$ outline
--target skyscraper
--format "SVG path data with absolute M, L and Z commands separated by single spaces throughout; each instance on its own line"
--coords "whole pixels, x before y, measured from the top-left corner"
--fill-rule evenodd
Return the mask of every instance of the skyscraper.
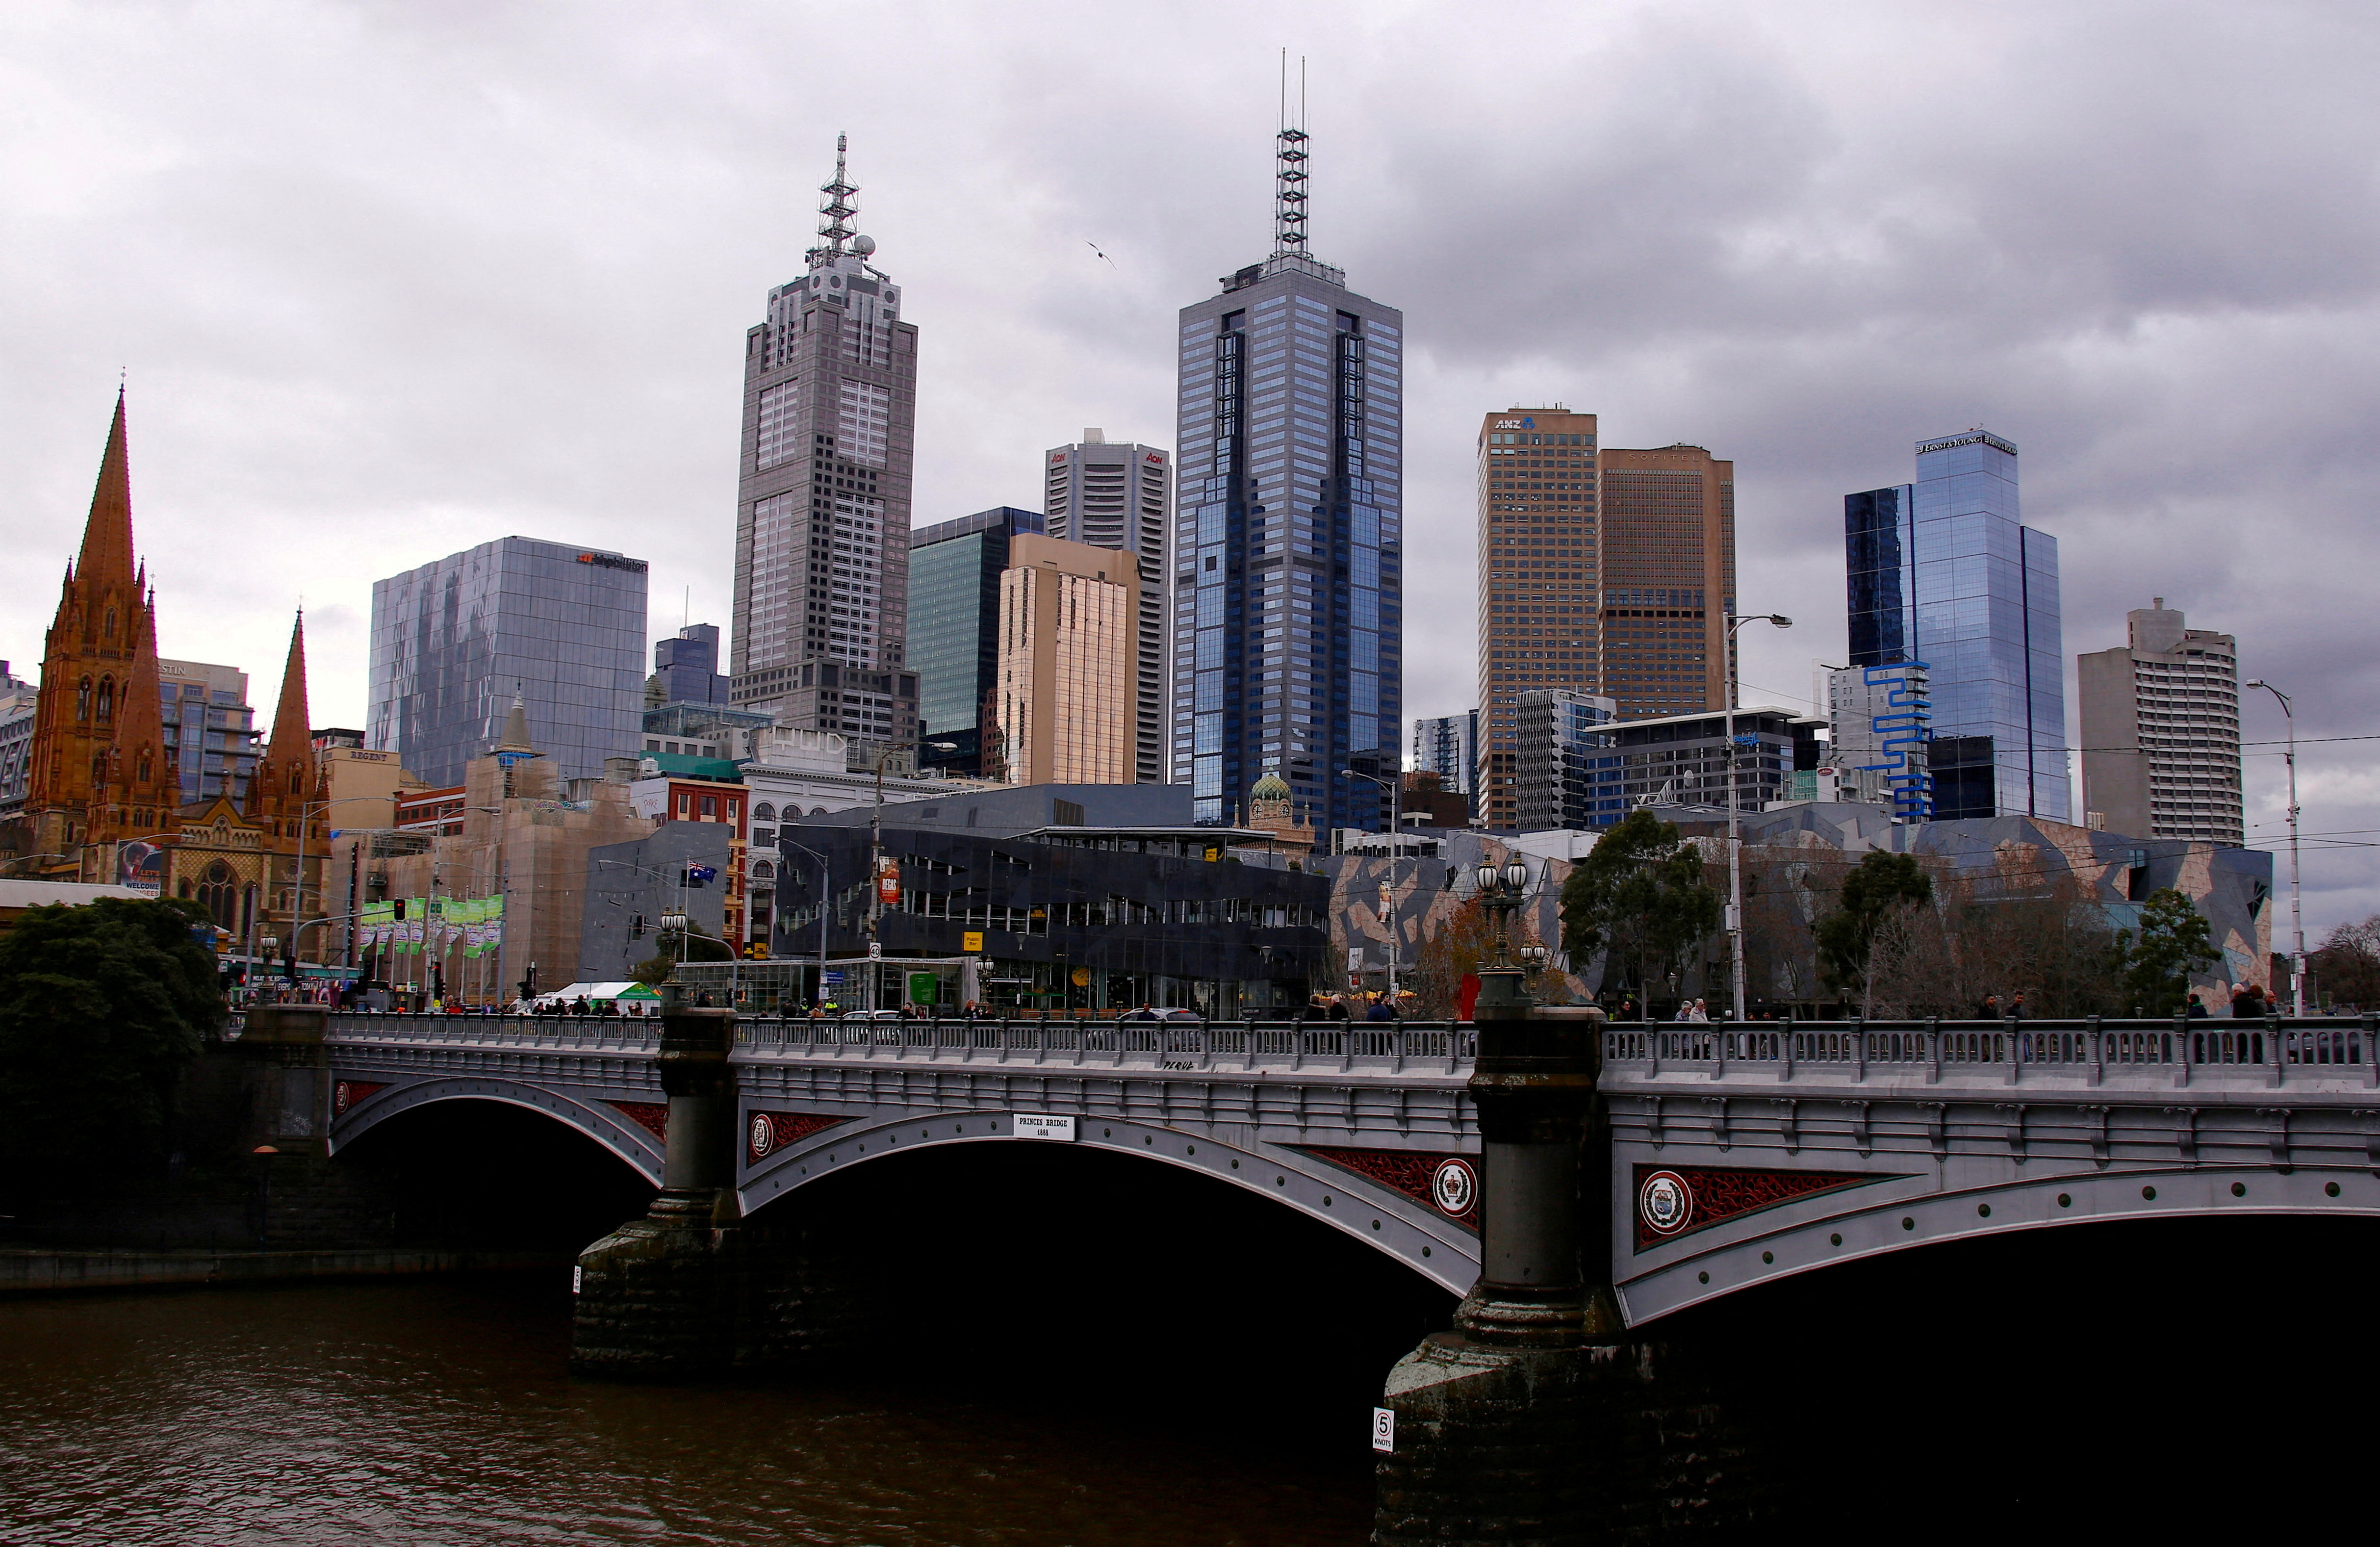
M 654 674 L 664 703 L 729 703 L 728 679 L 718 672 L 720 631 L 716 625 L 686 625 L 675 637 L 658 641 L 654 648 Z
M 1520 693 L 1558 689 L 1612 700 L 1621 719 L 1640 719 L 1697 713 L 1724 706 L 1724 619 L 1734 588 L 1733 466 L 1698 446 L 1679 445 L 1655 449 L 1598 448 L 1596 415 L 1549 408 L 1515 408 L 1484 417 L 1478 437 L 1478 737 L 1475 801 L 1488 826 L 1509 829 L 1521 820 L 1515 785 L 1522 732 L 1514 714 Z
M 2186 627 L 2180 609 L 2167 609 L 2159 596 L 2151 608 L 2128 612 L 2128 645 L 2077 657 L 2084 804 L 2112 831 L 2131 836 L 2194 840 L 2237 848 L 2244 843 L 2236 639 L 2230 635 Z
M 1612 700 L 1562 688 L 1534 688 L 1518 694 L 1515 719 L 1519 736 L 1516 761 L 1516 828 L 1526 833 L 1560 828 L 1584 829 L 1609 825 L 1624 817 L 1623 803 L 1606 777 L 1599 787 L 1597 774 L 1609 774 L 1621 761 L 1609 752 L 1614 738 L 1605 728 L 1617 718 Z
M 1016 784 L 1135 784 L 1136 699 L 1133 685 L 1144 588 L 1132 554 L 1037 534 L 1017 536 L 1011 544 L 1010 563 L 1000 578 L 998 724 L 982 728 L 1001 739 L 1000 759 L 1009 782 Z
M 531 734 L 565 779 L 601 776 L 607 758 L 634 755 L 641 740 L 647 611 L 647 562 L 622 554 L 509 536 L 373 583 L 367 732 L 370 748 L 396 753 L 403 765 L 434 787 L 462 785 L 468 762 L 485 754 L 502 735 L 516 694 L 523 700 Z
M 1045 530 L 1052 537 L 1138 554 L 1144 589 L 1135 667 L 1136 719 L 1134 783 L 1165 783 L 1164 732 L 1167 551 L 1172 506 L 1172 459 L 1164 450 L 1138 444 L 1108 444 L 1101 430 L 1087 428 L 1079 444 L 1050 449 L 1045 457 Z
M 1478 538 L 1476 620 L 1478 716 L 1471 788 L 1475 808 L 1489 826 L 1509 829 L 1517 822 L 1516 789 L 1521 728 L 1516 718 L 1518 695 L 1528 690 L 1553 688 L 1599 693 L 1596 462 L 1597 418 L 1558 406 L 1542 409 L 1515 408 L 1485 416 L 1477 441 Z
M 880 743 L 915 737 L 916 682 L 905 670 L 917 350 L 916 326 L 900 320 L 900 288 L 868 262 L 876 244 L 851 225 L 856 210 L 839 138 L 835 176 L 821 189 L 820 240 L 806 253 L 806 274 L 769 292 L 767 321 L 747 333 L 730 693 L 737 707 L 770 711 L 789 726 L 847 731 L 842 708 L 857 698 L 892 713 L 856 732 Z
M 1305 247 L 1307 134 L 1285 126 L 1277 137 L 1276 238 L 1272 255 L 1221 280 L 1222 293 L 1182 310 L 1179 332 L 1179 483 L 1173 562 L 1172 779 L 1192 783 L 1196 820 L 1221 823 L 1246 816 L 1250 791 L 1268 768 L 1279 767 L 1295 814 L 1320 828 L 1379 825 L 1378 790 L 1342 776 L 1354 753 L 1378 749 L 1393 763 L 1402 727 L 1402 313 L 1348 290 L 1343 272 L 1315 260 Z
M 1845 496 L 1845 518 L 1851 665 L 1864 667 L 1922 660 L 1928 668 L 1933 737 L 1928 749 L 1933 817 L 1941 820 L 2021 814 L 2069 821 L 2057 540 L 2020 520 L 2017 446 L 1987 431 L 1975 429 L 1916 445 L 1917 481 Z
M 920 736 L 926 742 L 953 744 L 948 753 L 929 747 L 920 751 L 920 763 L 941 771 L 994 776 L 1001 772 L 983 763 L 982 725 L 999 675 L 1000 576 L 1009 566 L 1012 539 L 1044 530 L 1044 514 L 1004 506 L 913 530 L 909 578 L 914 626 L 908 642 L 908 660 L 918 675 Z
M 1453 715 L 1415 720 L 1410 768 L 1438 774 L 1440 788 L 1450 792 L 1471 793 L 1476 777 L 1477 712 L 1474 710 Z

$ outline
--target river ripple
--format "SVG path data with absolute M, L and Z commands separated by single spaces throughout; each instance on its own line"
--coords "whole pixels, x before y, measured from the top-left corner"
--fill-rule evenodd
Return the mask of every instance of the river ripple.
M 1212 1399 L 1169 1402 L 1174 1374 L 1038 1359 L 1028 1338 L 1004 1358 L 943 1380 L 902 1374 L 873 1384 L 780 1382 L 656 1388 L 576 1382 L 565 1375 L 568 1299 L 520 1276 L 95 1297 L 0 1304 L 0 1543 L 369 1545 L 555 1543 L 1085 1544 L 1350 1544 L 1363 1541 L 1369 1510 L 1369 1458 L 1357 1447 L 1300 1445 L 1293 1431 L 1244 1435 L 1211 1383 L 1239 1360 L 1221 1358 L 1199 1386 Z

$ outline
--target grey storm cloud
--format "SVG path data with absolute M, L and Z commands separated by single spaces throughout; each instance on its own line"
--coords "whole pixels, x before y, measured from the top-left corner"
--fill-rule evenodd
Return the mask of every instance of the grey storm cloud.
M 318 724 L 362 723 L 371 579 L 509 531 L 607 544 L 652 559 L 654 633 L 727 614 L 742 340 L 770 286 L 796 272 L 836 132 L 849 130 L 863 215 L 922 331 L 918 519 L 1035 500 L 1039 451 L 1089 426 L 1170 444 L 1173 311 L 1266 250 L 1279 47 L 1310 59 L 1317 251 L 1408 317 L 1409 712 L 1455 711 L 1473 698 L 1472 437 L 1485 410 L 1558 400 L 1599 415 L 1606 445 L 1702 444 L 1736 463 L 1743 603 L 1793 614 L 1794 630 L 1750 636 L 1748 694 L 1797 703 L 1843 647 L 1840 495 L 1908 477 L 1916 439 L 1984 423 L 2022 446 L 2026 518 L 2060 539 L 2067 653 L 2120 643 L 2124 611 L 2157 595 L 2240 639 L 2243 666 L 2290 689 L 2308 738 L 2379 735 L 2374 661 L 2375 247 L 2374 78 L 2380 14 L 2351 6 L 1159 6 L 25 5 L 0 18 L 0 414 L 7 550 L 20 580 L 0 596 L 0 653 L 29 669 L 81 519 L 119 368 L 129 374 L 136 516 L 169 654 L 275 672 L 291 608 L 309 607 Z M 2301 759 L 2312 928 L 2380 909 L 2377 742 L 2310 739 Z M 2252 843 L 2281 834 L 2280 760 L 2260 745 L 2247 761 Z M 2249 738 L 2277 739 L 2278 712 L 2252 703 Z

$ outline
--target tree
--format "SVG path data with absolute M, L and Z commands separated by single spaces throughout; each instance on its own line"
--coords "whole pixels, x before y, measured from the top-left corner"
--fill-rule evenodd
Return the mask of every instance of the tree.
M 2336 926 L 2321 945 L 2307 954 L 2314 982 L 2323 992 L 2325 999 L 2335 1004 L 2367 1009 L 2380 1005 L 2380 914 L 2361 921 Z
M 1640 995 L 1656 977 L 1665 977 L 1685 955 L 1720 927 L 1722 909 L 1718 892 L 1706 882 L 1701 850 L 1681 838 L 1678 828 L 1640 808 L 1603 835 L 1587 856 L 1575 863 L 1561 895 L 1562 944 L 1575 968 L 1582 968 L 1599 951 L 1606 955 L 1605 990 L 1624 986 L 1632 965 Z
M 2190 975 L 2217 963 L 2222 957 L 2210 943 L 2208 924 L 2182 894 L 2173 888 L 2159 888 L 2145 899 L 2139 932 L 2118 931 L 2114 956 L 2124 972 L 2123 987 L 2131 1005 L 2149 1016 L 2175 1014 L 2188 1003 Z
M 165 1149 L 179 1077 L 225 1018 L 214 955 L 193 932 L 208 927 L 203 911 L 188 901 L 110 898 L 79 907 L 30 907 L 0 940 L 0 1163 L 13 1178 L 42 1184 L 124 1174 L 156 1161 Z
M 1871 849 L 1842 881 L 1837 910 L 1819 923 L 1816 933 L 1822 970 L 1840 992 L 1861 993 L 1864 1015 L 1872 1013 L 1879 968 L 1888 968 L 1913 952 L 1915 915 L 1934 900 L 1933 880 L 1912 855 Z

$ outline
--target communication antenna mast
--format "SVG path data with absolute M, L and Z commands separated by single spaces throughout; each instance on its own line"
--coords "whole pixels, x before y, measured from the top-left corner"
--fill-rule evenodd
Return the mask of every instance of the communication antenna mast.
M 818 232 L 821 241 L 805 255 L 813 264 L 821 257 L 843 256 L 856 233 L 850 221 L 857 210 L 853 197 L 859 189 L 848 183 L 844 165 L 848 134 L 838 134 L 835 171 L 831 182 L 821 185 L 820 223 Z
M 1286 48 L 1281 53 L 1281 110 L 1277 143 L 1276 240 L 1275 256 L 1306 253 L 1307 148 L 1306 60 L 1300 56 L 1300 83 L 1297 113 L 1293 122 L 1288 106 L 1286 80 Z

